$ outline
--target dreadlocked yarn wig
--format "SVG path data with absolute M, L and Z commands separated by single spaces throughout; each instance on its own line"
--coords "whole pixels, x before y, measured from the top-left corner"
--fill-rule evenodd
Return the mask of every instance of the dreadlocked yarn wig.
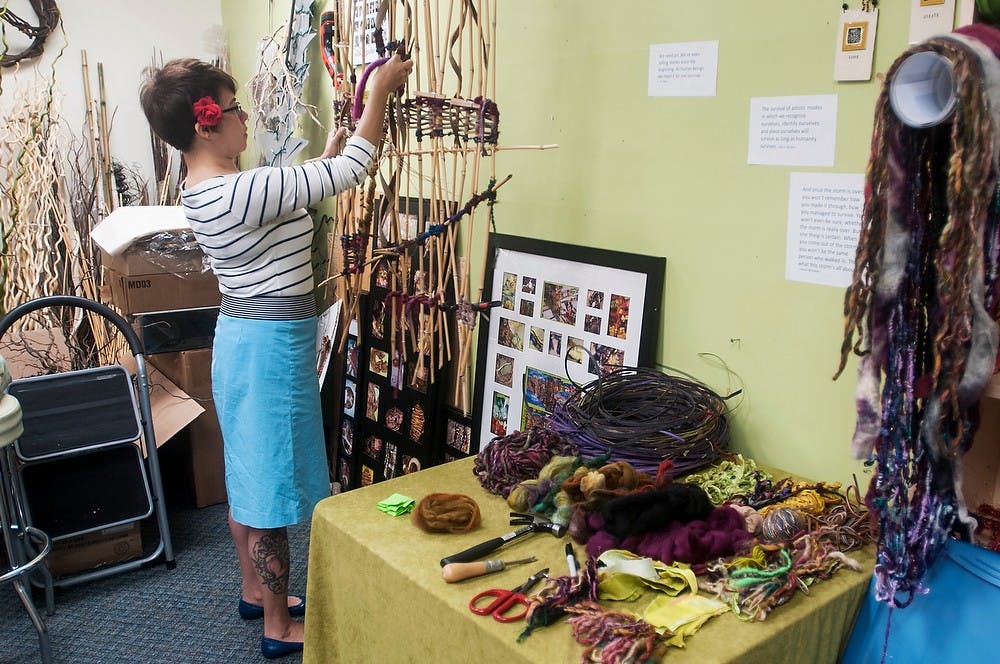
M 996 366 L 998 335 L 998 224 L 1000 205 L 997 189 L 1000 119 L 1000 31 L 979 23 L 913 46 L 892 65 L 876 105 L 870 158 L 866 174 L 865 202 L 853 280 L 845 294 L 845 331 L 838 377 L 852 351 L 860 356 L 856 394 L 857 422 L 851 448 L 856 458 L 873 461 L 876 469 L 865 500 L 881 526 L 876 568 L 876 596 L 894 606 L 906 606 L 922 588 L 922 579 L 953 531 L 968 541 L 976 525 L 963 505 L 959 458 L 970 446 L 979 422 L 978 401 Z M 951 62 L 957 102 L 954 113 L 942 124 L 920 130 L 905 126 L 891 110 L 888 89 L 905 58 L 920 51 L 934 51 Z

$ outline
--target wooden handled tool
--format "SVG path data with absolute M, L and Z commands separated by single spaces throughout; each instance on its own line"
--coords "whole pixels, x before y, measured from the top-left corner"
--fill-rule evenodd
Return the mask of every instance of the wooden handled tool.
M 511 561 L 496 560 L 498 559 L 464 563 L 450 563 L 442 566 L 442 577 L 446 582 L 451 583 L 486 574 L 501 571 L 508 566 L 536 561 L 535 556 L 523 559 Z

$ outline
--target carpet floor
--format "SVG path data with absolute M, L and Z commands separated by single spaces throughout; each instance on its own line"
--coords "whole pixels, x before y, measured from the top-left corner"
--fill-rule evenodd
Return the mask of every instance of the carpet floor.
M 185 508 L 167 511 L 177 567 L 169 571 L 162 563 L 56 591 L 56 614 L 44 617 L 44 596 L 36 593 L 36 603 L 47 623 L 55 662 L 71 664 L 142 663 L 154 664 L 266 662 L 260 653 L 262 621 L 243 621 L 237 613 L 240 585 L 238 565 L 226 522 L 227 506 L 222 504 L 199 509 Z M 13 588 L 8 584 L 0 587 L 0 664 L 41 661 L 36 632 Z M 308 546 L 308 525 L 288 528 L 292 563 L 290 592 L 304 595 Z M 276 660 L 285 664 L 301 662 L 299 654 Z

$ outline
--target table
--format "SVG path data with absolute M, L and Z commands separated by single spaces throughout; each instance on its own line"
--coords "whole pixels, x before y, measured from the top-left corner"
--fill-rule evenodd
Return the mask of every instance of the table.
M 523 537 L 488 556 L 510 560 L 535 555 L 540 561 L 451 584 L 441 580 L 439 559 L 513 530 L 509 523 L 509 508 L 504 500 L 485 491 L 473 474 L 473 458 L 467 458 L 328 498 L 317 505 L 312 521 L 308 568 L 304 663 L 365 662 L 469 663 L 579 662 L 582 650 L 564 621 L 537 630 L 521 644 L 516 639 L 525 623 L 503 624 L 468 611 L 468 599 L 486 587 L 513 588 L 541 567 L 549 566 L 554 576 L 567 574 L 564 547 L 568 539 L 539 533 Z M 815 583 L 807 596 L 799 593 L 786 605 L 776 608 L 765 622 L 745 623 L 729 612 L 713 619 L 687 641 L 686 649 L 671 648 L 666 658 L 671 662 L 835 662 L 845 644 L 869 582 L 874 558 L 873 546 L 852 554 L 864 567 L 864 573 L 841 569 L 831 580 Z M 465 534 L 427 534 L 414 525 L 409 516 L 395 518 L 376 509 L 376 504 L 396 491 L 418 500 L 434 492 L 464 493 L 478 502 L 484 519 L 481 527 Z M 654 597 L 646 593 L 635 605 L 642 606 Z M 605 602 L 607 607 L 630 608 L 628 604 Z M 583 546 L 576 546 L 579 558 L 584 559 Z

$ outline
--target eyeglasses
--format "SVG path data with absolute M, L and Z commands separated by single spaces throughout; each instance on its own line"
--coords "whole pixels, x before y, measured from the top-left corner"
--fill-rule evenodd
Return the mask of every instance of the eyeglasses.
M 221 111 L 223 113 L 231 112 L 234 111 L 238 113 L 243 113 L 244 109 L 238 101 L 234 101 L 233 105 Z

